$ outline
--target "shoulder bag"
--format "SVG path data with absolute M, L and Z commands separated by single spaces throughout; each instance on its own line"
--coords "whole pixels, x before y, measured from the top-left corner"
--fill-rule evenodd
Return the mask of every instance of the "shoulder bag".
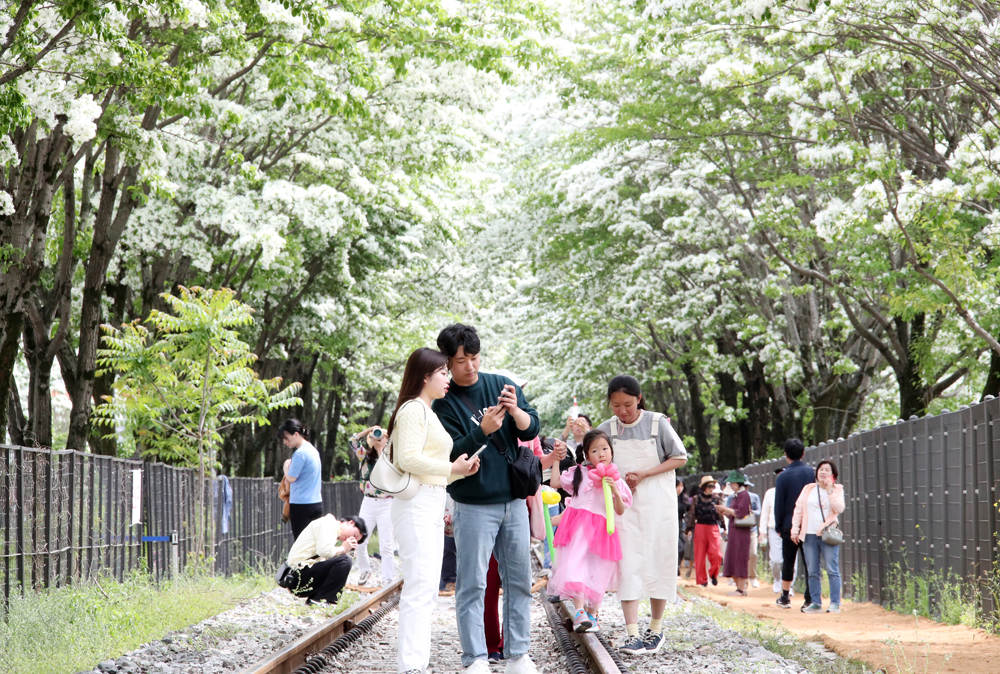
M 839 528 L 835 522 L 822 528 L 819 532 L 821 540 L 828 545 L 835 546 L 840 546 L 843 542 L 843 533 Z M 824 522 L 825 520 L 825 514 L 823 510 L 819 484 L 816 488 L 819 505 Z
M 537 492 L 542 482 L 542 470 L 540 461 L 529 448 L 517 447 L 518 453 L 515 459 L 510 458 L 498 435 L 499 430 L 490 436 L 490 440 L 508 463 L 509 479 L 513 498 L 525 499 Z M 463 403 L 472 413 L 474 420 L 478 413 L 465 395 L 457 395 Z
M 371 471 L 368 480 L 376 489 L 395 498 L 409 500 L 415 496 L 419 488 L 420 483 L 419 479 L 408 472 L 400 470 L 390 458 L 392 439 L 382 452 Z M 425 417 L 425 435 L 421 447 L 426 443 L 429 427 L 426 407 L 418 401 L 417 402 L 423 409 Z
M 756 516 L 751 509 L 745 517 L 734 520 L 734 525 L 739 528 L 754 528 L 757 524 Z

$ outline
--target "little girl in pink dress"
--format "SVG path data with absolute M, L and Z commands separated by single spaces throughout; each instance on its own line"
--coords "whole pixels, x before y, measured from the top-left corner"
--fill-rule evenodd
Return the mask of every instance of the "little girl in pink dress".
M 606 592 L 616 590 L 618 583 L 618 562 L 623 557 L 618 532 L 620 517 L 632 503 L 631 491 L 623 479 L 599 478 L 593 467 L 601 464 L 613 468 L 613 452 L 611 440 L 603 431 L 593 430 L 587 433 L 577 451 L 578 465 L 567 470 L 560 477 L 561 487 L 571 495 L 553 540 L 557 553 L 554 563 L 555 570 L 548 584 L 550 594 L 572 598 L 576 611 L 573 622 L 576 632 L 599 631 L 598 609 Z M 603 483 L 609 484 L 613 498 L 616 524 L 615 533 L 608 535 Z

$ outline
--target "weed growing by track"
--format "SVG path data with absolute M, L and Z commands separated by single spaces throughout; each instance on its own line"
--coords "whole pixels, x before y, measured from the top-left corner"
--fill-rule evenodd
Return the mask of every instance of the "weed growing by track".
M 156 585 L 147 575 L 136 572 L 120 583 L 111 579 L 101 579 L 91 584 L 12 596 L 6 622 L 0 621 L 0 674 L 60 674 L 93 668 L 99 661 L 116 658 L 146 642 L 161 638 L 168 632 L 199 622 L 273 587 L 273 580 L 263 575 L 220 577 L 198 575 Z

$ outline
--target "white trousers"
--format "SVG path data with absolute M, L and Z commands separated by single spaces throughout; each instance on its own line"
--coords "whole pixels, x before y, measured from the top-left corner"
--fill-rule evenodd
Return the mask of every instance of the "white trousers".
M 370 537 L 377 529 L 379 533 L 379 548 L 381 559 L 381 584 L 388 584 L 394 581 L 395 571 L 395 555 L 394 530 L 391 513 L 393 498 L 376 498 L 365 496 L 358 515 L 364 520 Z M 356 554 L 359 570 L 362 574 L 369 572 L 371 568 L 367 545 L 361 545 L 356 550 Z
M 431 644 L 431 614 L 437 600 L 444 546 L 444 524 L 443 520 L 446 498 L 445 487 L 434 487 L 422 484 L 414 498 L 407 500 L 392 498 L 391 517 L 399 548 L 404 583 L 400 599 L 397 636 L 398 644 L 398 673 L 413 670 L 425 671 L 429 663 Z

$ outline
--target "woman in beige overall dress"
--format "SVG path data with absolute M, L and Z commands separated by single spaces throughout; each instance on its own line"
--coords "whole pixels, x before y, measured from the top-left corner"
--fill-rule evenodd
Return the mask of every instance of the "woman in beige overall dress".
M 681 441 L 664 415 L 645 410 L 638 381 L 633 377 L 621 374 L 610 381 L 608 391 L 608 403 L 615 416 L 600 426 L 613 440 L 615 462 L 634 495 L 633 505 L 622 518 L 620 534 L 623 556 L 620 565 L 620 581 L 618 592 L 626 622 L 627 640 L 620 650 L 629 655 L 657 653 L 663 642 L 661 621 L 666 605 L 676 600 L 677 546 L 678 529 L 675 481 L 675 469 L 685 465 L 688 456 Z M 638 623 L 638 604 L 644 598 L 650 598 L 652 613 L 649 628 L 640 637 Z

